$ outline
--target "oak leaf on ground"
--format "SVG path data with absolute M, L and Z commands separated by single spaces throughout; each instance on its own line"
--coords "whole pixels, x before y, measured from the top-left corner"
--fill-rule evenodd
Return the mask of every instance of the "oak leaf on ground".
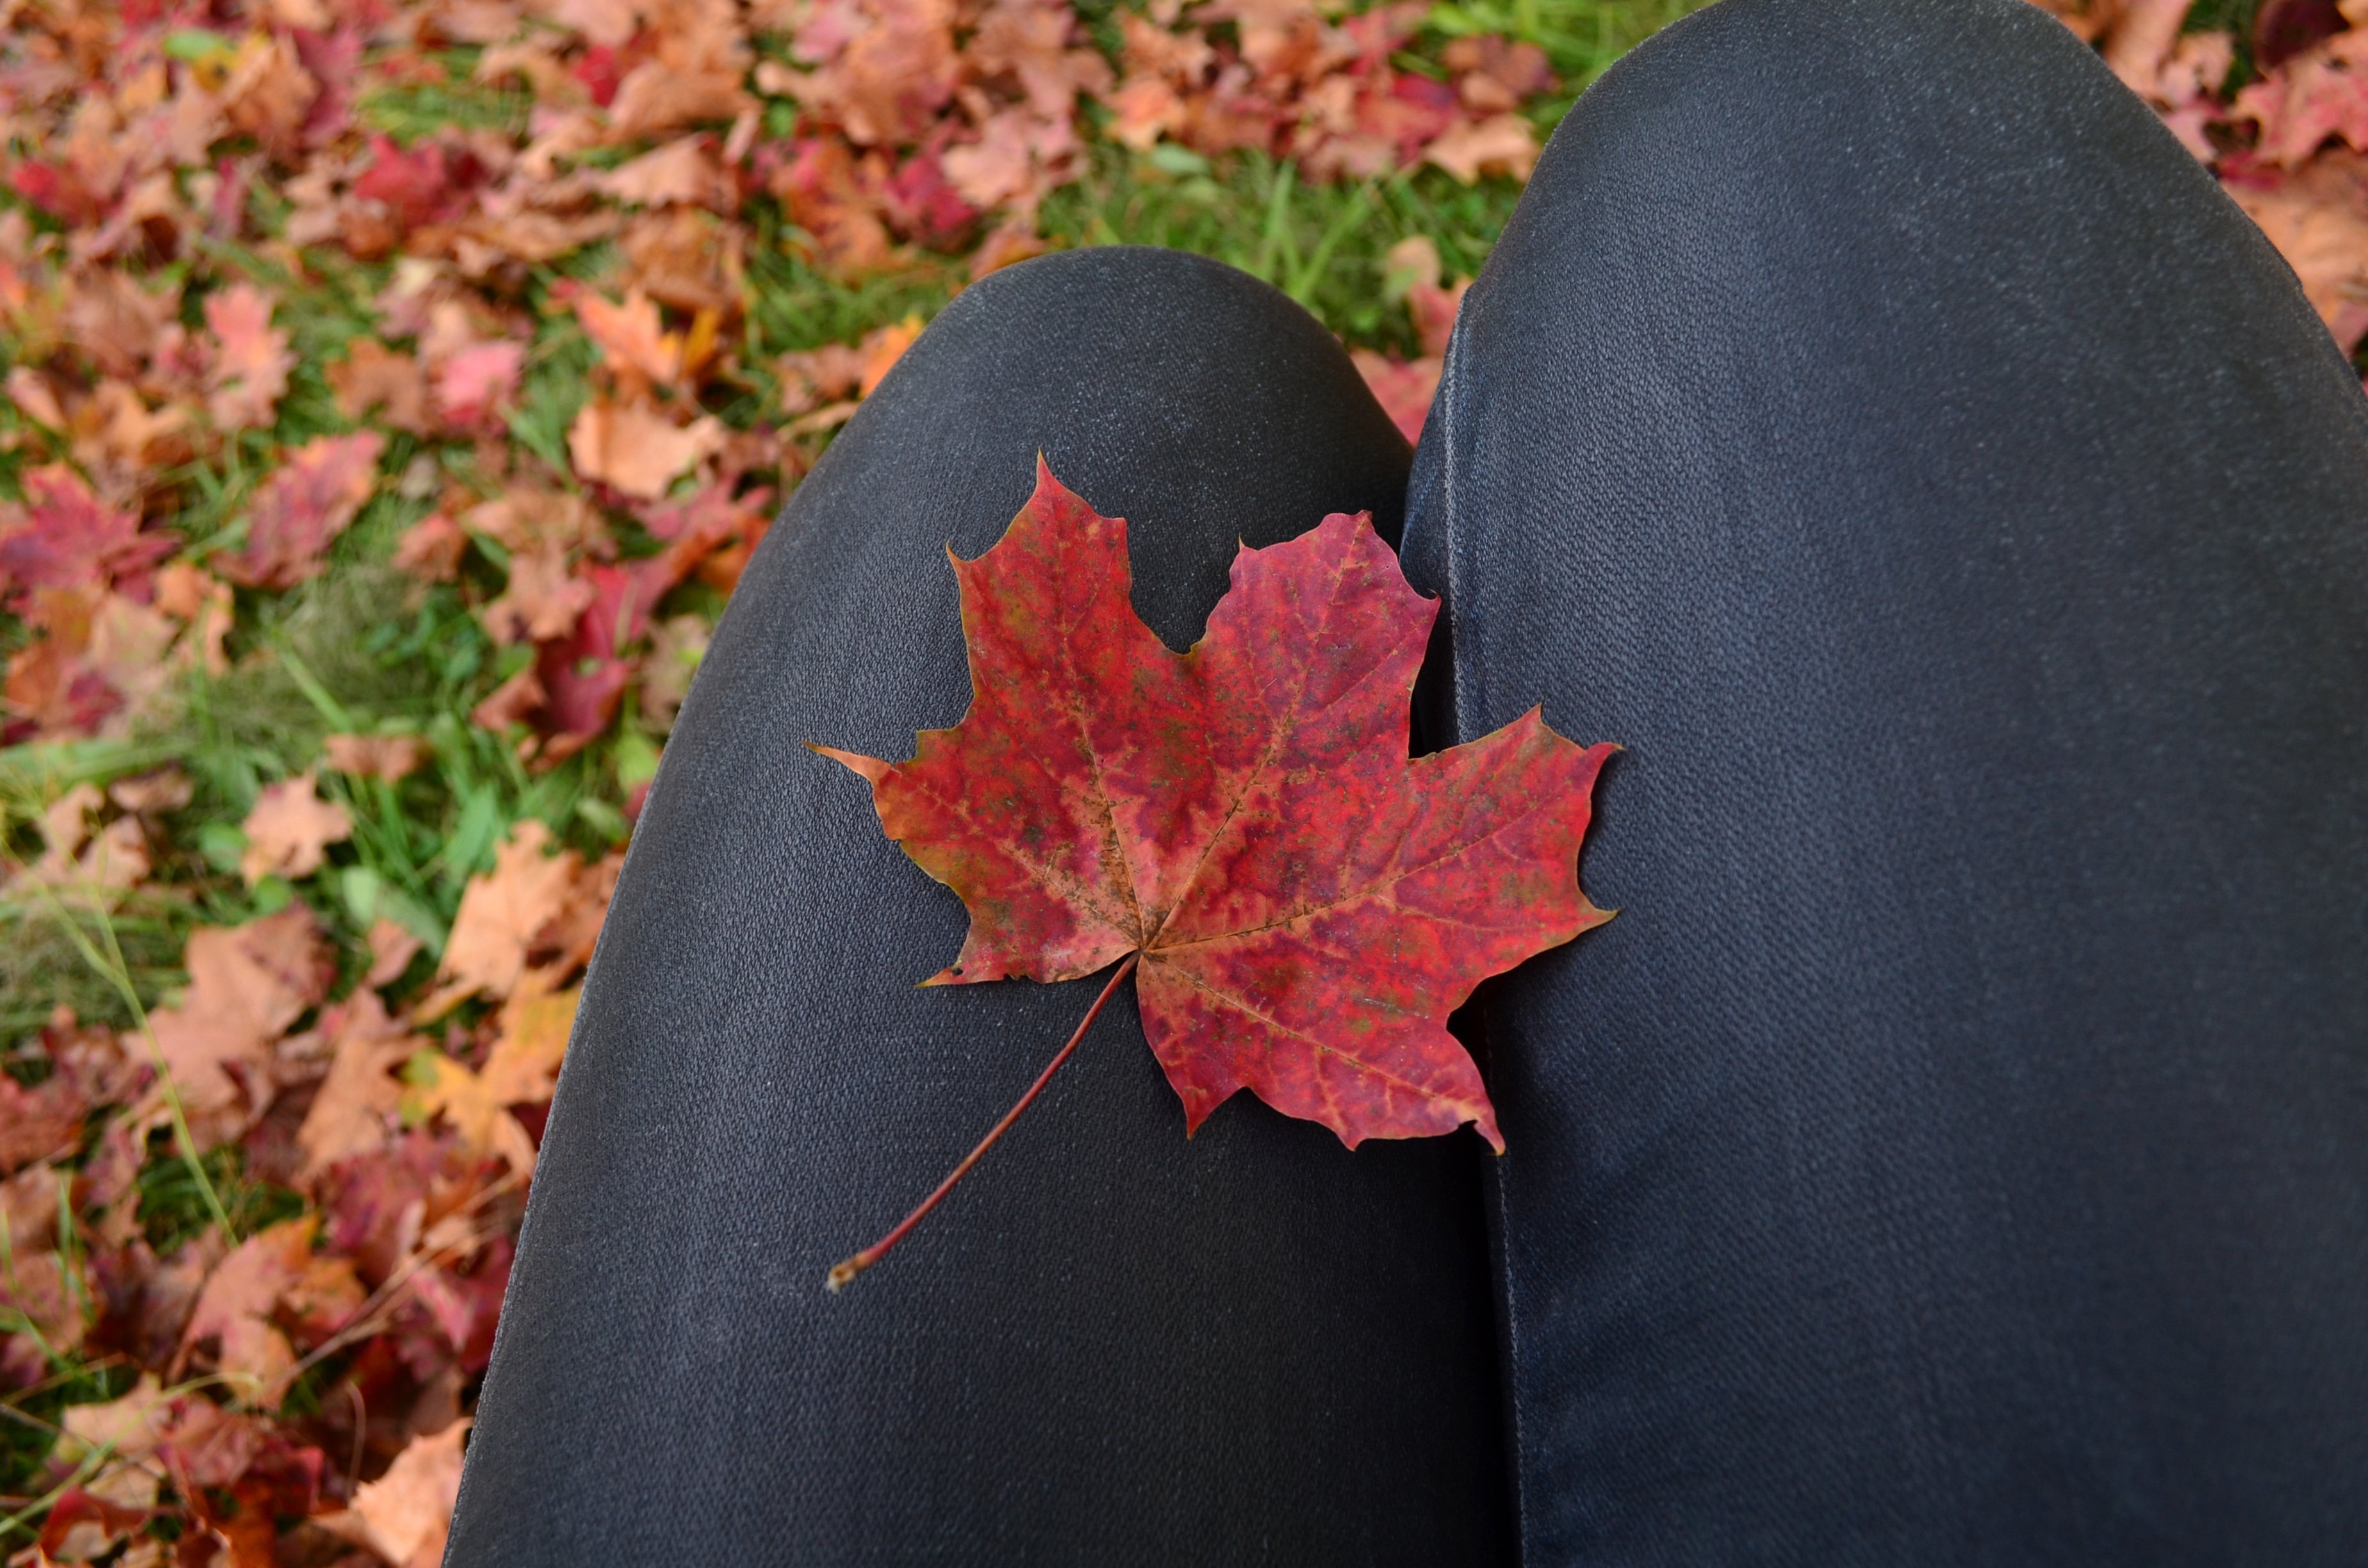
M 1193 1128 L 1241 1087 L 1284 1112 L 1327 1125 L 1346 1142 L 1443 1133 L 1467 1121 L 1503 1148 L 1479 1071 L 1444 1024 L 1478 982 L 1609 919 L 1583 896 L 1576 870 L 1595 779 L 1613 746 L 1579 747 L 1547 728 L 1538 709 L 1484 738 L 1422 758 L 1408 758 L 1410 693 L 1438 605 L 1415 592 L 1366 517 L 1334 514 L 1297 540 L 1236 554 L 1231 588 L 1191 652 L 1175 654 L 1133 613 L 1124 520 L 1100 517 L 1040 463 L 1036 491 L 997 545 L 974 561 L 954 561 L 975 693 L 957 727 L 920 733 L 914 759 L 901 764 L 817 747 L 870 780 L 883 828 L 922 869 L 962 896 L 973 921 L 959 958 L 928 983 L 1079 979 L 1133 953 L 1143 1027 Z

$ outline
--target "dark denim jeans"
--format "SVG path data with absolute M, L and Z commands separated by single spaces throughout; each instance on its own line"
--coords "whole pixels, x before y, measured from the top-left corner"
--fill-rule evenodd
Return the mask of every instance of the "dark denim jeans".
M 989 278 L 945 312 L 837 441 L 754 562 L 683 713 L 611 911 L 555 1108 L 463 1486 L 452 1563 L 1212 1562 L 2358 1563 L 2368 1538 L 2368 402 L 2269 245 L 2083 48 L 2022 0 L 1725 0 L 1640 49 L 1571 114 L 1468 303 L 1416 466 L 1321 327 L 1263 284 L 1186 256 L 1120 249 L 1055 256 Z M 944 543 L 976 555 L 1024 499 L 1037 448 L 1084 496 L 1132 520 L 1139 608 L 1172 644 L 1196 635 L 1233 551 L 1369 506 L 1448 613 L 1419 704 L 1433 740 L 1473 736 L 1539 701 L 1565 734 L 1620 741 L 1585 871 L 1614 924 L 1486 987 L 1466 1014 L 1511 1146 L 1499 1162 L 1468 1136 L 1348 1151 L 1243 1096 L 1190 1141 L 1128 1007 L 1115 1007 L 1014 1134 L 894 1258 L 837 1298 L 821 1278 L 923 1193 L 1042 1066 L 1094 985 L 913 989 L 957 949 L 963 913 L 882 837 L 861 786 L 800 742 L 906 756 L 914 730 L 957 719 L 969 693 Z

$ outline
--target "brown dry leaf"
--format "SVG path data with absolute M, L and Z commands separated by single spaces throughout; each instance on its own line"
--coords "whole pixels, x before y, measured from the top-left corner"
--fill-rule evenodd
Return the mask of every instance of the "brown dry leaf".
M 85 1116 L 91 1107 L 70 1079 L 55 1074 L 40 1084 L 28 1088 L 7 1074 L 0 1074 L 0 1175 L 9 1174 L 35 1161 L 74 1155 L 80 1142 Z
M 155 1452 L 168 1426 L 171 1403 L 154 1370 L 143 1369 L 132 1389 L 114 1401 L 69 1406 L 59 1421 L 68 1437 L 60 1441 L 56 1457 L 68 1463 L 78 1463 L 90 1453 L 104 1448 L 126 1460 L 143 1460 Z
M 2294 176 L 2268 187 L 2230 182 L 2226 193 L 2250 216 L 2295 272 L 2309 301 L 2347 353 L 2368 333 L 2368 160 L 2340 149 L 2322 155 Z
M 334 1054 L 326 1075 L 295 1137 L 304 1157 L 299 1178 L 308 1182 L 336 1163 L 384 1148 L 389 1120 L 400 1103 L 402 1086 L 389 1074 L 423 1043 L 389 1019 L 374 993 L 365 987 L 341 1006 L 324 1028 L 335 1040 Z
M 471 881 L 464 890 L 438 973 L 443 986 L 420 1010 L 427 1016 L 470 994 L 484 994 L 507 999 L 526 973 L 529 957 L 543 931 L 564 914 L 575 893 L 580 860 L 571 850 L 550 855 L 551 833 L 541 822 L 529 818 L 518 824 L 496 851 L 494 869 Z
M 143 815 L 155 815 L 178 811 L 188 804 L 193 795 L 193 785 L 177 767 L 169 766 L 151 771 L 119 778 L 108 786 L 108 796 L 122 811 Z
M 703 415 L 679 428 L 656 409 L 645 404 L 620 404 L 598 397 L 581 408 L 568 432 L 569 451 L 577 473 L 587 480 L 607 483 L 625 494 L 645 499 L 660 498 L 675 478 L 722 449 L 726 439 L 723 426 L 711 415 Z
M 425 944 L 420 937 L 394 922 L 382 916 L 374 921 L 365 938 L 371 955 L 371 962 L 365 978 L 365 984 L 371 987 L 384 986 L 400 978 Z
M 303 1012 L 322 999 L 334 974 L 334 960 L 310 911 L 299 903 L 234 928 L 207 927 L 192 932 L 184 957 L 191 983 L 178 1004 L 151 1013 L 151 1029 L 156 1049 L 171 1073 L 185 1108 L 224 1136 L 237 1129 L 215 1126 L 220 1115 L 244 1104 L 259 1113 L 268 1090 L 256 1082 L 253 1099 L 242 1081 L 260 1078 L 273 1043 Z
M 225 1257 L 208 1278 L 183 1335 L 170 1374 L 176 1379 L 202 1341 L 217 1340 L 217 1371 L 246 1400 L 253 1401 L 294 1368 L 295 1354 L 285 1335 L 270 1320 L 283 1292 L 303 1277 L 312 1260 L 311 1244 L 318 1217 L 309 1214 L 277 1224 L 243 1242 Z
M 515 724 L 525 724 L 548 701 L 548 695 L 533 665 L 529 665 L 509 677 L 472 710 L 471 722 L 479 727 L 499 733 Z
M 415 735 L 331 734 L 323 742 L 329 767 L 353 777 L 375 778 L 393 781 L 407 777 L 424 766 L 430 754 L 425 743 Z
M 444 1549 L 462 1470 L 463 1440 L 471 1422 L 463 1417 L 433 1436 L 415 1437 L 379 1480 L 362 1484 L 357 1491 L 351 1510 L 322 1517 L 321 1523 L 344 1538 L 362 1545 L 396 1568 L 434 1567 Z
M 1516 114 L 1500 114 L 1478 122 L 1455 126 L 1433 141 L 1424 152 L 1425 160 L 1443 169 L 1465 185 L 1474 184 L 1483 174 L 1500 174 L 1526 181 L 1541 152 L 1530 122 Z
M 410 527 L 398 540 L 392 561 L 396 567 L 429 582 L 449 582 L 454 579 L 470 543 L 466 533 L 449 517 L 437 512 Z
M 194 652 L 209 674 L 217 676 L 227 673 L 230 665 L 226 645 L 234 617 L 234 597 L 230 585 L 188 562 L 172 562 L 157 573 L 154 608 L 185 624 L 187 631 L 181 648 Z
M 701 135 L 680 138 L 593 178 L 593 187 L 620 202 L 643 206 L 689 204 L 729 212 L 735 204 L 732 186 L 709 148 L 709 139 Z
M 242 825 L 249 843 L 240 863 L 241 875 L 250 888 L 271 874 L 296 880 L 313 874 L 324 863 L 326 845 L 347 839 L 352 832 L 351 818 L 342 804 L 323 800 L 317 795 L 315 772 L 308 770 L 299 776 L 266 786 Z
M 564 637 L 598 596 L 592 585 L 575 575 L 566 549 L 555 543 L 539 541 L 537 547 L 512 554 L 505 592 L 484 607 L 480 618 L 488 632 L 497 642 L 541 642 Z
M 381 409 L 388 424 L 417 434 L 429 430 L 427 376 L 415 357 L 387 347 L 374 338 L 356 338 L 346 358 L 328 366 L 324 374 L 335 393 L 340 414 L 348 420 L 359 421 L 374 409 Z

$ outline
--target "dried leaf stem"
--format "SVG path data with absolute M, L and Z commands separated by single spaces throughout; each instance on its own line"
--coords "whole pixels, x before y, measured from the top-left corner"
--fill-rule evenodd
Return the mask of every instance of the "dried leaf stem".
M 1139 960 L 1140 952 L 1131 954 L 1120 964 L 1065 1044 L 1016 1103 L 927 1198 L 881 1240 L 834 1266 L 826 1276 L 826 1288 L 836 1293 L 882 1258 L 940 1202 L 1042 1091 L 1053 1076 L 1073 1053 L 1101 1010 Z

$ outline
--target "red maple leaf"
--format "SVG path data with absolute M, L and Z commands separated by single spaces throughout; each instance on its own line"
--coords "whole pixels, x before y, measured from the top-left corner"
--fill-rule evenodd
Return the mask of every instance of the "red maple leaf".
M 107 505 L 71 470 L 52 463 L 25 472 L 21 481 L 26 498 L 22 509 L 0 508 L 0 519 L 17 510 L 21 522 L 0 521 L 0 585 L 20 608 L 32 589 L 107 584 L 120 576 L 134 576 L 175 551 L 179 541 L 168 534 L 142 532 L 138 517 Z
M 260 486 L 249 508 L 247 540 L 238 555 L 217 558 L 217 564 L 223 576 L 248 586 L 287 588 L 321 572 L 327 545 L 349 524 L 376 485 L 376 464 L 385 444 L 383 436 L 368 431 L 346 435 L 318 437 L 289 454 L 285 463 Z
M 1144 1028 L 1193 1129 L 1242 1087 L 1287 1114 L 1324 1123 L 1352 1148 L 1365 1138 L 1441 1134 L 1469 1121 L 1501 1153 L 1503 1142 L 1478 1069 L 1444 1026 L 1478 982 L 1610 918 L 1584 898 L 1576 870 L 1595 778 L 1612 745 L 1582 748 L 1547 729 L 1538 710 L 1468 745 L 1409 759 L 1409 697 L 1438 605 L 1415 592 L 1364 515 L 1334 514 L 1297 540 L 1237 554 L 1230 590 L 1190 653 L 1171 653 L 1133 611 L 1124 520 L 1102 517 L 1057 483 L 1040 460 L 1036 492 L 998 544 L 975 561 L 955 560 L 975 697 L 957 727 L 920 733 L 914 760 L 900 765 L 817 746 L 870 780 L 883 828 L 922 869 L 961 895 L 973 919 L 961 956 L 928 983 L 1078 979 L 1120 960 L 1135 971 Z M 840 1269 L 867 1267 L 892 1238 Z

